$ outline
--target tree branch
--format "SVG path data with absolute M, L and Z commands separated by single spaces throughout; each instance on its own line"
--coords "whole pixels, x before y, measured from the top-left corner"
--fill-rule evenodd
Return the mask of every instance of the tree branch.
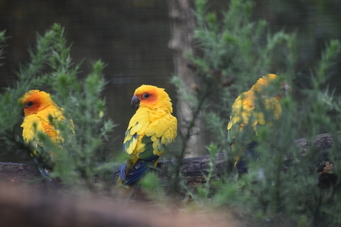
M 0 161 L 0 168 L 1 180 L 16 185 L 26 183 L 31 183 L 32 187 L 44 189 L 46 186 L 41 179 L 40 173 L 37 169 L 34 164 L 6 163 Z M 194 186 L 200 184 L 205 183 L 207 174 L 210 167 L 210 159 L 209 155 L 184 159 L 180 170 L 188 186 Z M 307 155 L 310 147 L 319 150 L 322 154 L 328 152 L 328 149 L 332 147 L 334 143 L 330 133 L 324 133 L 315 137 L 313 141 L 309 142 L 309 140 L 303 138 L 295 140 L 294 143 L 297 145 L 298 151 L 303 156 Z M 230 168 L 225 160 L 225 154 L 221 153 L 218 153 L 214 163 L 214 167 L 213 176 L 218 177 L 223 174 L 226 170 Z M 170 165 L 174 165 L 174 161 L 160 161 L 159 166 L 161 169 Z M 166 180 L 170 177 L 166 174 L 162 175 L 162 170 L 159 177 Z M 118 176 L 119 169 L 115 166 L 114 170 L 114 174 Z

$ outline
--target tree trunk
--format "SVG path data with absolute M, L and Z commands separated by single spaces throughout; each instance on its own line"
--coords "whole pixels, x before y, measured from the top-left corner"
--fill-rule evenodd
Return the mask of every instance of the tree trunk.
M 193 32 L 195 21 L 193 13 L 192 0 L 168 0 L 170 21 L 171 21 L 171 38 L 168 45 L 171 50 L 173 50 L 173 57 L 175 73 L 183 82 L 187 91 L 194 92 L 193 87 L 195 86 L 194 73 L 189 67 L 190 61 L 186 58 L 185 54 L 193 54 L 192 39 L 193 41 Z M 200 156 L 205 154 L 205 134 L 203 128 L 204 124 L 202 119 L 199 115 L 199 119 L 195 122 L 195 126 L 191 133 L 191 137 L 188 144 L 185 157 L 191 157 Z M 177 114 L 180 130 L 185 135 L 188 124 L 193 117 L 193 113 L 188 104 L 185 102 L 183 97 L 179 97 L 177 105 Z

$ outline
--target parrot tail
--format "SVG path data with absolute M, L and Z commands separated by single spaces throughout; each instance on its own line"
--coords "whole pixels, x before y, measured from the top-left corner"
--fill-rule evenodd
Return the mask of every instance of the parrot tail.
M 154 164 L 160 156 L 154 155 L 153 158 L 143 159 L 145 160 L 140 159 L 132 166 L 128 169 L 128 172 L 126 169 L 127 167 L 125 163 L 121 165 L 120 172 L 120 176 L 121 180 L 124 185 L 129 185 L 133 184 L 142 178 L 149 170 L 149 169 L 153 168 Z
M 255 150 L 258 144 L 258 142 L 254 141 L 247 145 L 246 152 L 246 158 L 243 158 L 237 157 L 235 162 L 234 165 L 234 169 L 236 169 L 238 173 L 239 176 L 243 174 L 248 173 L 248 160 L 257 161 L 255 160 L 259 159 L 259 155 Z

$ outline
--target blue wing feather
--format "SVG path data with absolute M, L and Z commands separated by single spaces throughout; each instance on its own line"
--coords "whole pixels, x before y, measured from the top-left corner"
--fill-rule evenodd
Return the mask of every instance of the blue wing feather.
M 144 160 L 140 159 L 126 172 L 126 164 L 123 164 L 121 167 L 120 177 L 123 183 L 123 184 L 128 185 L 135 183 L 137 181 L 142 178 L 149 169 L 153 167 L 157 159 L 158 161 L 159 156 L 155 155 L 153 155 Z
M 125 181 L 126 171 L 126 163 L 125 163 L 121 165 L 120 170 L 120 177 L 123 183 Z
M 58 188 L 58 187 L 49 176 L 49 175 L 44 166 L 43 167 L 40 161 L 39 161 L 37 157 L 33 157 L 33 159 L 35 163 L 39 170 L 39 171 L 45 180 L 51 185 L 56 188 Z
M 245 159 L 243 158 L 238 161 L 236 165 L 236 168 L 239 174 L 247 173 L 248 171 L 248 160 L 255 161 L 259 158 L 259 154 L 255 151 L 256 146 L 257 148 L 258 142 L 254 141 L 247 145 L 246 152 L 246 157 Z

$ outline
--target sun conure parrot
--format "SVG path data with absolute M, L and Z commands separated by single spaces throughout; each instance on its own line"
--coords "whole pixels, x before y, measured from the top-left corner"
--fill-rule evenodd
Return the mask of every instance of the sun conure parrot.
M 128 160 L 121 166 L 120 173 L 118 180 L 118 184 L 129 185 L 135 184 L 150 169 L 156 167 L 159 158 L 166 150 L 166 145 L 170 144 L 175 138 L 177 134 L 177 119 L 172 114 L 172 105 L 171 100 L 163 88 L 159 88 L 151 85 L 142 85 L 136 89 L 131 100 L 131 104 L 133 108 L 138 108 L 136 112 L 130 120 L 125 136 L 123 144 L 123 151 L 129 155 Z
M 56 146 L 57 148 L 61 142 L 63 142 L 60 131 L 56 129 L 53 125 L 52 121 L 57 122 L 66 120 L 63 114 L 63 109 L 58 107 L 49 94 L 43 91 L 35 90 L 29 90 L 20 100 L 23 106 L 24 114 L 24 119 L 21 125 L 23 129 L 22 134 L 24 141 L 30 146 L 31 150 L 31 154 L 41 173 L 51 184 L 51 181 L 48 176 L 48 170 L 52 169 L 53 167 L 55 155 L 55 151 L 48 151 L 44 150 L 44 146 L 39 139 L 39 133 L 43 133 L 47 135 Z M 74 122 L 70 121 L 71 126 L 73 130 L 73 123 Z
M 254 153 L 254 149 L 257 144 L 255 140 L 257 133 L 257 128 L 266 124 L 271 125 L 273 121 L 280 118 L 282 111 L 280 100 L 283 94 L 282 94 L 288 87 L 284 81 L 280 86 L 280 91 L 276 90 L 276 83 L 278 86 L 278 77 L 274 74 L 269 74 L 259 79 L 251 88 L 250 90 L 239 95 L 232 106 L 232 111 L 229 122 L 227 126 L 228 134 L 228 141 L 232 147 L 232 153 L 242 153 L 246 156 L 254 158 L 258 155 Z M 238 156 L 235 156 L 235 167 L 239 173 L 243 173 L 247 172 L 246 161 Z M 241 152 L 234 151 L 240 148 L 245 151 Z M 263 106 L 263 112 L 261 107 L 261 106 Z

